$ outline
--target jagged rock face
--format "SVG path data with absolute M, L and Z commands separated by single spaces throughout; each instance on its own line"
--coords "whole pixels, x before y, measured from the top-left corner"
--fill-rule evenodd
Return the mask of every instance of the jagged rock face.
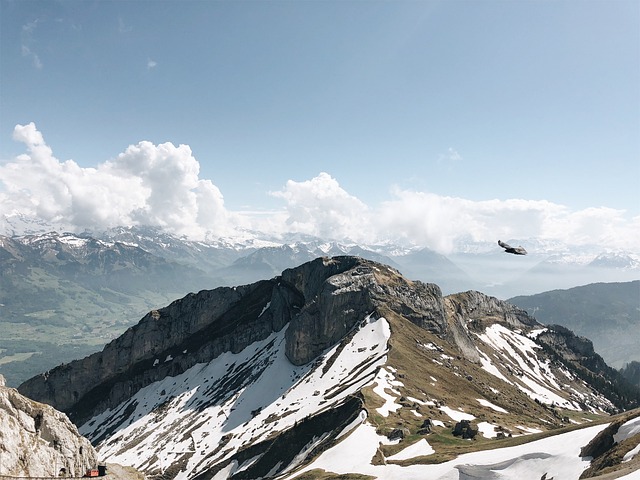
M 530 327 L 537 324 L 536 320 L 523 311 L 512 305 L 498 299 L 476 291 L 467 291 L 445 297 L 444 302 L 449 322 L 449 340 L 458 346 L 461 352 L 468 360 L 476 362 L 481 359 L 475 345 L 475 341 L 470 334 L 470 330 L 478 332 L 487 326 L 497 322 L 515 328 Z
M 293 364 L 302 365 L 312 360 L 325 349 L 339 340 L 359 321 L 382 305 L 395 310 L 418 325 L 436 332 L 444 332 L 447 328 L 440 289 L 435 285 L 406 281 L 396 270 L 356 257 L 320 258 L 284 272 L 281 277 L 235 288 L 224 287 L 188 295 L 164 308 L 150 312 L 135 326 L 107 345 L 103 350 L 80 361 L 75 361 L 29 380 L 18 387 L 22 393 L 66 412 L 76 421 L 80 421 L 95 412 L 118 404 L 142 388 L 169 375 L 176 376 L 197 363 L 206 362 L 226 351 L 237 353 L 251 343 L 263 339 L 290 323 L 286 338 L 286 355 Z
M 330 259 L 317 259 L 298 268 L 285 271 L 281 277 L 301 291 L 305 299 L 305 305 L 300 314 L 294 317 L 287 331 L 287 358 L 296 365 L 302 365 L 312 360 L 325 349 L 345 336 L 355 324 L 369 314 L 380 311 L 383 307 L 394 311 L 421 327 L 442 334 L 447 328 L 440 289 L 436 285 L 407 281 L 395 269 L 354 257 L 335 257 Z
M 273 280 L 234 288 L 225 287 L 189 295 L 162 309 L 151 311 L 135 326 L 127 330 L 122 336 L 108 344 L 103 350 L 82 360 L 63 365 L 27 381 L 18 388 L 26 395 L 44 402 L 70 414 L 74 421 L 94 411 L 116 405 L 143 387 L 168 375 L 176 375 L 198 363 L 205 362 L 227 351 L 238 352 L 251 343 L 266 338 L 271 332 L 280 330 L 290 319 L 293 310 L 300 303 L 299 294 Z M 79 402 L 83 407 L 79 410 L 74 408 Z
M 551 329 L 541 334 L 541 339 L 556 350 L 561 351 L 564 357 L 569 360 L 580 360 L 589 357 L 593 357 L 595 353 L 592 342 L 587 338 L 578 336 L 564 327 L 555 325 Z
M 514 328 L 530 327 L 538 324 L 535 318 L 531 317 L 523 310 L 515 306 L 491 296 L 475 291 L 469 291 L 451 295 L 446 298 L 451 306 L 454 314 L 470 323 L 472 327 L 479 322 L 484 325 L 494 322 L 499 322 Z
M 0 375 L 0 475 L 23 477 L 55 477 L 61 474 L 65 476 L 79 477 L 84 475 L 87 469 L 97 467 L 97 454 L 88 440 L 78 434 L 77 429 L 63 413 L 57 411 L 51 407 L 31 400 L 21 395 L 15 389 L 4 387 L 4 380 Z

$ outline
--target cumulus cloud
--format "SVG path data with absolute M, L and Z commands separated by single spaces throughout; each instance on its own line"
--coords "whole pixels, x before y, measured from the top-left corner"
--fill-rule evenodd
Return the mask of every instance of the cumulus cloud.
M 195 239 L 237 235 L 240 230 L 255 230 L 276 236 L 286 233 L 303 233 L 327 239 L 350 240 L 367 244 L 392 241 L 430 248 L 444 254 L 454 251 L 460 239 L 494 243 L 496 239 L 531 239 L 557 241 L 571 245 L 598 245 L 637 252 L 640 235 L 640 217 L 629 218 L 625 211 L 602 207 L 575 210 L 544 200 L 510 199 L 471 200 L 397 188 L 392 188 L 387 199 L 376 205 L 368 205 L 348 192 L 330 174 L 322 172 L 313 178 L 301 181 L 288 180 L 280 190 L 268 193 L 283 202 L 283 208 L 273 212 L 232 212 L 225 207 L 222 191 L 208 179 L 200 179 L 200 165 L 187 145 L 154 144 L 145 140 L 130 146 L 117 156 L 92 168 L 82 168 L 74 160 L 59 161 L 34 124 L 15 126 L 13 138 L 26 146 L 27 152 L 0 166 L 0 215 L 18 213 L 44 220 L 55 227 L 73 231 L 91 230 L 96 231 L 119 225 L 153 225 Z
M 640 237 L 640 218 L 628 219 L 625 211 L 603 207 L 572 211 L 568 207 L 543 200 L 529 200 L 519 199 L 472 201 L 463 198 L 440 196 L 436 194 L 397 189 L 392 190 L 393 199 L 383 203 L 375 216 L 386 231 L 395 232 L 396 240 L 402 240 L 419 245 L 424 245 L 445 254 L 454 250 L 457 239 L 468 238 L 478 242 L 491 241 L 501 238 L 535 239 L 545 241 L 558 241 L 571 245 L 600 245 L 637 251 L 637 241 Z
M 147 62 L 147 69 L 152 69 L 156 67 L 157 66 L 157 62 L 151 59 L 148 59 Z
M 161 226 L 172 232 L 202 239 L 207 233 L 224 234 L 228 231 L 230 218 L 225 208 L 222 194 L 211 181 L 199 179 L 199 165 L 188 146 L 168 143 L 157 145 L 144 141 L 129 147 L 114 159 L 102 163 L 95 168 L 81 168 L 74 160 L 58 161 L 34 124 L 15 126 L 13 139 L 26 145 L 28 153 L 19 156 L 12 162 L 0 167 L 0 180 L 6 189 L 0 196 L 5 214 L 18 212 L 37 217 L 55 225 L 62 225 L 71 230 L 97 230 L 119 225 L 140 224 Z
M 313 179 L 300 182 L 289 180 L 281 191 L 271 192 L 273 196 L 283 199 L 286 204 L 286 230 L 303 233 L 331 239 L 350 239 L 356 241 L 371 241 L 374 227 L 371 222 L 369 209 L 362 201 L 346 192 L 335 179 L 323 172 Z

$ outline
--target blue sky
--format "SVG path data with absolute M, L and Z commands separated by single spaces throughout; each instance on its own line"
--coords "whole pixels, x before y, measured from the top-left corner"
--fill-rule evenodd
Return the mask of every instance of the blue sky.
M 406 214 L 403 225 L 387 224 L 409 238 L 415 222 L 427 217 L 418 240 L 441 247 L 433 230 L 453 229 L 449 239 L 466 232 L 477 238 L 497 230 L 518 238 L 555 235 L 564 222 L 583 222 L 567 230 L 599 238 L 626 237 L 626 244 L 638 243 L 640 210 L 640 4 L 636 1 L 295 1 L 233 2 L 179 1 L 1 1 L 0 184 L 4 215 L 21 209 L 86 228 L 89 216 L 113 223 L 118 214 L 126 221 L 146 218 L 168 224 L 177 216 L 160 197 L 161 182 L 173 179 L 168 164 L 192 176 L 168 188 L 175 193 L 173 205 L 207 198 L 215 204 L 208 222 L 239 223 L 235 215 L 250 211 L 282 212 L 280 219 L 309 233 L 338 232 L 349 221 L 358 222 L 365 211 L 377 219 Z M 73 185 L 90 185 L 93 171 L 103 174 L 114 160 L 143 141 L 151 143 L 121 160 L 117 175 L 133 175 L 150 193 L 130 207 L 125 199 L 105 196 L 105 203 L 122 205 L 118 213 L 93 211 Z M 46 177 L 28 184 L 29 169 L 40 169 L 47 154 L 35 155 L 33 145 L 46 144 L 55 167 L 47 176 L 64 175 L 66 201 Z M 170 153 L 163 164 L 139 160 L 167 142 L 191 148 Z M 499 223 L 521 212 L 525 228 Z M 551 216 L 557 224 L 532 229 L 530 211 L 541 225 Z M 33 128 L 16 136 L 13 128 L 33 122 Z M 483 228 L 464 230 L 467 224 L 482 223 Z M 606 222 L 606 232 L 589 231 Z M 20 205 L 16 192 L 28 192 Z M 198 209 L 201 226 L 205 206 Z M 67 203 L 56 210 L 50 203 Z

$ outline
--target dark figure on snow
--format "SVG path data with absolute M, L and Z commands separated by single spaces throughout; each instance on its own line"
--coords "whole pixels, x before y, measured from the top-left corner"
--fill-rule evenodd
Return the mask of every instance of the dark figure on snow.
M 509 245 L 499 240 L 498 241 L 498 245 L 503 248 L 505 249 L 505 253 L 509 253 L 519 255 L 526 255 L 527 251 L 521 246 L 516 247 L 512 247 Z

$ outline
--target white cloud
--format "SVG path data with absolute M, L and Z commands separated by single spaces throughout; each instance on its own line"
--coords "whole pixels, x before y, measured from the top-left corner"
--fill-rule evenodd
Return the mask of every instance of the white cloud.
M 210 181 L 198 179 L 199 165 L 188 146 L 168 143 L 157 145 L 144 141 L 129 147 L 114 159 L 105 162 L 94 168 L 82 168 L 72 160 L 61 162 L 55 157 L 34 124 L 15 126 L 14 139 L 25 144 L 29 152 L 0 167 L 0 182 L 4 184 L 6 193 L 0 193 L 2 213 L 18 212 L 38 217 L 56 225 L 64 225 L 71 230 L 97 230 L 118 225 L 143 224 L 162 226 L 173 232 L 203 239 L 207 232 L 227 234 L 231 215 L 225 210 L 222 194 Z
M 147 69 L 152 69 L 156 67 L 157 66 L 157 62 L 151 59 L 148 59 L 147 62 Z
M 374 206 L 368 205 L 342 188 L 336 179 L 324 172 L 309 180 L 286 182 L 282 189 L 269 194 L 283 202 L 284 209 L 274 212 L 233 212 L 226 209 L 222 193 L 210 180 L 200 178 L 200 165 L 187 145 L 159 144 L 143 141 L 127 147 L 123 153 L 92 168 L 82 168 L 72 160 L 58 161 L 34 124 L 15 126 L 13 138 L 27 147 L 27 152 L 0 166 L 0 216 L 17 212 L 39 218 L 72 231 L 99 230 L 118 225 L 144 224 L 161 226 L 172 232 L 198 238 L 233 235 L 240 229 L 252 229 L 275 235 L 288 232 L 314 235 L 328 239 L 351 240 L 366 243 L 390 240 L 424 246 L 445 254 L 451 252 L 460 237 L 493 242 L 498 238 L 557 240 L 570 245 L 598 245 L 637 252 L 640 244 L 640 217 L 630 218 L 625 211 L 602 207 L 575 210 L 543 200 L 497 199 L 479 201 L 437 195 L 433 193 L 392 188 L 389 198 Z
M 281 191 L 270 193 L 274 196 L 281 198 L 285 201 L 287 214 L 286 221 L 286 230 L 319 236 L 332 239 L 351 239 L 357 241 L 371 241 L 374 228 L 372 224 L 368 207 L 362 202 L 342 189 L 336 180 L 326 173 L 322 172 L 313 179 L 301 182 L 289 180 Z
M 429 247 L 442 253 L 450 253 L 454 247 L 456 239 L 469 237 L 476 241 L 494 241 L 498 238 L 536 238 L 540 240 L 558 240 L 569 245 L 600 245 L 637 251 L 640 238 L 640 218 L 627 219 L 624 211 L 603 207 L 572 211 L 567 207 L 543 200 L 530 200 L 518 199 L 475 201 L 453 197 L 445 197 L 428 193 L 395 189 L 391 192 L 395 198 L 382 204 L 377 216 L 385 230 L 396 233 L 398 238 Z

